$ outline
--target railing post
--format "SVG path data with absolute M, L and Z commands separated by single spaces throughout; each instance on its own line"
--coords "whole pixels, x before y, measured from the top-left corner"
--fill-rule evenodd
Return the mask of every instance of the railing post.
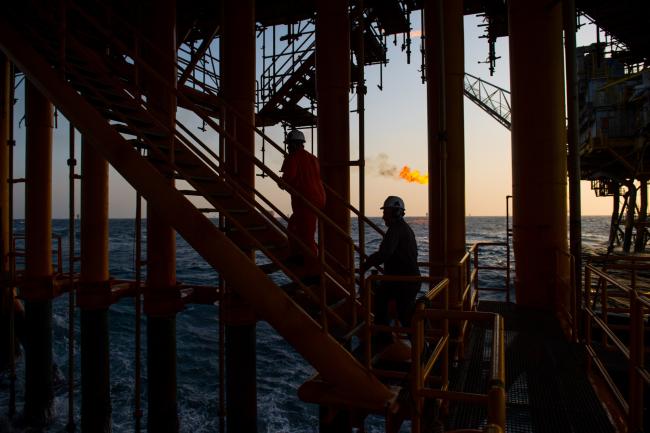
M 448 377 L 449 367 L 449 319 L 446 317 L 443 321 L 443 339 L 445 339 L 445 345 L 442 356 L 441 374 L 442 378 L 442 386 L 444 390 L 448 389 L 449 381 Z M 443 297 L 443 307 L 445 311 L 449 311 L 449 297 L 450 283 L 447 278 L 446 286 Z M 421 345 L 420 350 L 423 350 L 424 340 L 423 342 L 424 335 L 423 322 L 421 322 L 422 329 L 420 331 L 422 336 L 420 341 Z
M 355 252 L 354 243 L 352 239 L 350 239 L 349 264 L 350 273 L 349 298 L 350 306 L 351 310 L 350 325 L 350 329 L 355 328 L 357 321 L 356 296 L 357 293 L 356 288 L 356 280 L 355 257 Z
M 638 299 L 638 295 L 635 290 L 631 290 L 629 295 L 630 307 L 630 336 L 629 351 L 630 355 L 629 370 L 629 383 L 630 385 L 628 401 L 629 405 L 628 432 L 639 432 L 643 431 L 643 388 L 644 382 L 639 374 L 640 369 L 644 368 L 643 361 L 644 342 L 643 337 L 644 331 L 643 308 L 642 304 Z
M 479 249 L 479 245 L 477 244 L 475 245 L 474 254 L 474 266 L 475 274 L 474 287 L 477 294 L 477 301 L 478 301 L 480 297 L 479 288 L 479 255 L 478 257 Z
M 571 267 L 570 272 L 570 285 L 571 295 L 570 300 L 572 321 L 572 325 L 573 341 L 576 342 L 578 341 L 578 328 L 577 307 L 577 303 L 579 300 L 577 291 L 576 280 L 576 275 L 575 258 L 572 254 L 570 257 L 570 263 Z
M 412 353 L 413 361 L 413 373 L 411 381 L 413 404 L 414 408 L 412 416 L 412 433 L 420 433 L 421 427 L 421 422 L 422 400 L 420 393 L 423 387 L 423 383 L 421 363 L 421 356 L 423 348 L 424 330 L 423 321 L 424 303 L 418 303 L 416 307 L 416 312 L 414 316 L 414 327 L 415 333 Z
M 585 269 L 585 282 L 584 289 L 585 303 L 584 307 L 585 313 L 585 327 L 584 331 L 585 337 L 585 343 L 588 348 L 590 348 L 592 343 L 591 320 L 591 304 L 590 300 L 591 296 L 591 269 L 589 265 Z M 592 361 L 591 356 L 587 356 L 587 368 L 589 372 L 591 371 Z
M 372 347 L 372 318 L 371 314 L 372 304 L 372 284 L 375 280 L 371 277 L 365 281 L 365 319 L 366 323 L 365 330 L 366 341 L 365 352 L 366 368 L 371 369 Z M 373 270 L 372 272 L 373 276 L 377 274 L 377 271 Z
M 607 282 L 604 278 L 600 277 L 601 291 L 600 295 L 601 299 L 601 318 L 604 324 L 608 327 L 608 317 L 607 294 Z M 609 346 L 607 334 L 603 333 L 602 337 L 602 341 L 603 347 L 607 348 Z
M 327 291 L 324 271 L 325 263 L 325 240 L 323 235 L 324 231 L 322 219 L 318 218 L 318 234 L 319 242 L 318 244 L 320 265 L 322 274 L 320 280 L 321 312 L 321 321 L 323 332 L 328 333 L 328 323 L 327 319 L 328 309 L 326 298 Z
M 504 336 L 504 324 L 501 316 L 495 314 L 492 353 L 493 362 L 490 388 L 488 392 L 488 424 L 495 424 L 505 430 L 506 418 L 506 404 L 505 381 Z

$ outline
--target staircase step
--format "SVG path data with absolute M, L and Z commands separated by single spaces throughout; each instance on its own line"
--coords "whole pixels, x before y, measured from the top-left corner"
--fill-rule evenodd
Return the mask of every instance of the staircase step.
M 218 213 L 219 211 L 218 209 L 214 208 L 197 208 L 200 212 L 205 213 Z
M 232 193 L 228 192 L 229 191 L 203 193 L 199 191 L 195 190 L 178 190 L 183 194 L 189 196 L 211 197 L 220 198 L 228 198 L 232 197 Z
M 122 124 L 115 124 L 111 126 L 121 134 L 126 134 L 136 136 L 145 136 L 157 138 L 164 138 L 169 137 L 167 133 L 158 129 L 134 129 L 128 125 Z
M 256 226 L 253 226 L 245 227 L 245 231 L 251 232 L 258 232 L 263 231 L 268 229 L 268 227 L 264 225 L 260 225 Z M 236 227 L 231 227 L 228 231 L 230 233 L 234 233 L 241 232 L 244 231 Z
M 258 266 L 263 272 L 267 274 L 271 274 L 279 271 L 281 269 L 280 268 L 277 264 L 273 262 L 269 262 Z
M 125 98 L 115 99 L 116 98 L 110 99 L 109 98 L 103 99 L 95 94 L 86 92 L 82 88 L 82 93 L 84 97 L 90 104 L 99 109 L 100 108 L 104 110 L 118 110 L 126 115 L 129 115 L 126 113 L 132 113 L 139 112 L 141 109 L 137 106 L 134 100 L 130 105 Z M 77 90 L 81 90 L 79 88 L 75 87 Z
M 174 165 L 180 168 L 187 168 L 185 169 L 201 167 L 201 164 L 195 162 L 191 162 L 182 160 L 175 158 L 174 161 Z M 169 163 L 170 161 L 166 158 L 160 158 L 156 156 L 150 156 L 149 159 L 152 163 Z
M 218 178 L 219 177 L 213 176 L 195 176 L 193 175 L 189 176 L 185 176 L 180 174 L 176 174 L 175 177 L 180 180 L 191 180 L 199 182 L 212 183 L 219 183 L 223 181 Z

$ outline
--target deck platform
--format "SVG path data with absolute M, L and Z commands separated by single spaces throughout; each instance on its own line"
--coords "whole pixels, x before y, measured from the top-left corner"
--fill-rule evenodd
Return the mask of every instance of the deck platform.
M 523 308 L 513 304 L 481 301 L 478 310 L 499 313 L 505 318 L 507 417 L 506 431 L 510 433 L 555 433 L 560 432 L 591 433 L 616 431 L 605 410 L 595 393 L 586 374 L 587 366 L 584 351 L 577 345 L 566 341 L 557 322 L 551 314 Z M 472 327 L 467 349 L 473 356 L 457 363 L 451 371 L 452 390 L 481 393 L 487 388 L 490 360 L 491 330 L 478 323 Z M 459 428 L 481 428 L 485 425 L 486 411 L 484 405 L 458 404 L 451 408 L 448 421 L 450 429 Z

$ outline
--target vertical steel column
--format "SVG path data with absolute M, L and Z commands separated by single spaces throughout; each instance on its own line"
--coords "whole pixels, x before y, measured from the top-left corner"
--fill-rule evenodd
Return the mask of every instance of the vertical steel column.
M 11 366 L 11 361 L 15 355 L 14 349 L 11 344 L 12 335 L 10 320 L 14 302 L 13 289 L 9 282 L 9 245 L 10 235 L 9 186 L 9 125 L 11 105 L 11 82 L 10 78 L 11 70 L 9 61 L 4 54 L 0 52 L 0 273 L 3 282 L 0 291 L 0 371 Z
M 350 25 L 347 0 L 316 0 L 316 65 L 317 131 L 318 153 L 323 181 L 342 197 L 344 202 L 339 201 L 331 197 L 327 199 L 325 213 L 347 234 L 350 230 L 350 214 L 345 204 L 350 202 L 350 171 L 349 104 L 350 72 Z M 336 257 L 343 265 L 349 263 L 350 246 L 336 234 L 333 229 L 326 227 L 324 236 L 327 252 Z
M 634 252 L 644 252 L 646 240 L 646 232 L 648 199 L 647 190 L 647 179 L 640 179 L 640 184 L 639 188 L 640 192 L 640 202 L 638 218 L 637 217 L 636 235 Z
M 357 23 L 358 27 L 356 45 L 357 43 L 357 62 L 358 66 L 357 85 L 357 104 L 358 126 L 359 166 L 359 210 L 362 216 L 365 216 L 365 187 L 366 183 L 365 178 L 365 95 L 367 91 L 365 83 L 365 51 L 364 34 L 366 30 L 364 15 L 364 0 L 358 0 L 358 6 L 360 11 Z M 358 218 L 357 223 L 358 228 L 359 250 L 361 256 L 365 256 L 365 224 L 362 218 Z M 364 287 L 364 275 L 360 275 L 359 287 Z
M 608 254 L 612 252 L 616 243 L 618 235 L 619 225 L 620 199 L 620 184 L 616 181 L 612 180 L 613 194 L 613 206 L 611 218 L 610 223 L 610 230 L 608 244 L 608 248 L 607 252 Z
M 563 0 L 563 15 L 565 38 L 565 56 L 567 87 L 567 115 L 568 119 L 567 138 L 569 156 L 568 160 L 569 182 L 569 204 L 570 216 L 569 220 L 570 244 L 570 253 L 574 258 L 575 290 L 574 294 L 576 309 L 580 312 L 582 284 L 582 262 L 581 197 L 580 193 L 581 170 L 579 150 L 579 118 L 576 40 L 576 21 L 575 0 Z
M 239 115 L 235 117 L 231 112 L 226 119 L 226 128 L 230 135 L 236 139 L 237 144 L 252 153 L 254 152 L 255 90 L 255 2 L 251 0 L 226 0 L 224 4 L 223 27 L 221 46 L 221 70 L 223 95 Z M 257 432 L 256 350 L 256 329 L 255 318 L 250 306 L 234 293 L 229 293 L 220 311 L 225 314 L 220 318 L 225 325 L 226 379 L 226 429 L 228 433 Z M 225 147 L 227 167 L 242 183 L 254 187 L 254 163 L 237 150 L 233 140 L 226 140 Z
M 110 370 L 109 353 L 108 310 L 110 303 L 108 244 L 108 163 L 98 153 L 88 141 L 84 140 L 82 144 L 81 221 L 81 271 L 78 301 L 81 308 L 81 389 L 82 393 L 81 414 L 81 432 L 111 432 Z
M 149 204 L 147 210 L 147 287 L 144 297 L 144 311 L 147 316 L 147 340 L 148 432 L 178 433 L 176 357 L 176 314 L 180 309 L 179 293 L 176 283 L 176 234 L 172 227 L 163 221 Z M 176 101 L 173 91 L 176 79 L 176 0 L 146 1 L 143 9 L 146 17 L 143 23 L 145 39 L 140 44 L 146 62 L 158 72 L 158 76 L 142 72 L 146 85 L 147 104 L 151 110 L 167 128 L 169 135 L 158 140 L 158 144 L 173 152 L 174 138 L 170 131 L 175 131 Z M 168 170 L 165 174 L 170 184 L 174 184 L 173 173 Z
M 554 303 L 554 279 L 557 271 L 560 277 L 568 276 L 568 263 L 557 270 L 555 260 L 557 250 L 567 251 L 567 226 L 566 191 L 567 175 L 565 137 L 564 87 L 562 38 L 562 12 L 560 2 L 550 3 L 546 0 L 513 0 L 508 3 L 510 34 L 510 69 L 512 100 L 513 229 L 513 239 L 516 267 L 516 296 L 519 304 L 552 310 Z
M 343 203 L 330 197 L 327 199 L 325 213 L 348 234 L 350 230 L 350 214 L 344 203 L 350 202 L 350 169 L 349 107 L 350 69 L 350 24 L 347 0 L 317 0 L 315 29 L 316 35 L 316 86 L 317 108 L 317 143 L 323 181 L 343 198 Z M 325 227 L 324 238 L 326 251 L 334 256 L 343 264 L 351 262 L 349 245 L 330 227 Z M 320 407 L 320 432 L 342 432 L 351 431 L 348 420 L 348 415 L 344 410 L 338 411 L 334 417 L 327 417 L 323 415 L 333 409 Z
M 631 249 L 633 232 L 634 232 L 637 190 L 633 179 L 625 183 L 628 189 L 626 196 L 627 209 L 623 242 L 623 253 L 629 253 Z
M 446 189 L 447 138 L 446 123 L 445 58 L 443 14 L 442 0 L 426 0 L 423 7 L 425 34 L 425 69 L 427 88 L 427 131 L 428 153 L 428 169 L 431 180 L 428 187 L 429 227 L 429 251 L 430 275 L 444 275 L 447 262 L 447 198 Z
M 34 426 L 43 426 L 51 421 L 53 396 L 52 323 L 52 271 L 51 217 L 52 157 L 52 132 L 53 108 L 49 101 L 28 81 L 26 81 L 25 94 L 25 105 L 27 130 L 26 135 L 26 183 L 25 228 L 26 235 L 25 246 L 25 281 L 20 293 L 25 299 L 26 322 L 25 327 L 25 395 L 24 416 L 27 423 Z
M 443 0 L 444 35 L 444 63 L 446 91 L 445 91 L 447 143 L 447 167 L 446 171 L 447 203 L 447 255 L 448 265 L 452 266 L 457 264 L 465 254 L 465 175 L 464 144 L 464 39 L 463 16 L 463 2 L 452 0 Z M 449 302 L 452 307 L 460 307 L 462 292 L 461 281 L 459 281 L 459 272 L 448 273 L 450 279 Z

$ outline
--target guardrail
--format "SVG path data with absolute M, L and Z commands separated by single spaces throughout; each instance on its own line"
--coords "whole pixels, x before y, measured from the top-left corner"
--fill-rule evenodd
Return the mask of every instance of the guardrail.
M 420 303 L 413 318 L 415 331 L 414 342 L 412 350 L 413 366 L 413 375 L 412 394 L 415 400 L 414 414 L 412 420 L 412 433 L 420 433 L 420 418 L 425 398 L 437 398 L 448 401 L 457 401 L 479 403 L 487 405 L 487 424 L 483 431 L 496 432 L 505 432 L 506 412 L 505 366 L 505 352 L 504 323 L 502 317 L 496 313 L 476 312 L 459 312 L 425 308 L 424 304 Z M 483 394 L 452 391 L 447 389 L 447 383 L 443 382 L 439 390 L 426 385 L 431 381 L 431 373 L 440 353 L 445 353 L 441 347 L 443 339 L 436 345 L 431 356 L 424 363 L 421 356 L 427 336 L 424 327 L 425 320 L 443 321 L 443 330 L 448 320 L 491 321 L 493 325 L 492 333 L 491 362 L 490 373 L 487 392 Z
M 52 239 L 55 245 L 51 252 L 53 256 L 55 265 L 53 271 L 55 273 L 59 274 L 63 272 L 62 236 L 58 235 L 52 235 Z M 14 271 L 16 268 L 16 262 L 18 257 L 25 257 L 25 247 L 19 248 L 18 244 L 21 240 L 24 244 L 26 238 L 24 234 L 14 234 L 12 238 L 12 247 L 10 255 L 11 255 L 12 264 Z
M 469 251 L 474 257 L 473 267 L 476 273 L 474 280 L 474 287 L 478 295 L 482 291 L 488 291 L 505 293 L 506 302 L 510 303 L 510 270 L 511 266 L 510 259 L 510 246 L 508 242 L 478 242 L 473 244 Z M 480 249 L 485 247 L 494 248 L 506 248 L 506 266 L 480 266 L 479 261 Z M 479 282 L 479 270 L 486 270 L 505 271 L 505 288 L 494 288 L 480 287 Z
M 365 320 L 365 366 L 379 377 L 408 381 L 414 405 L 411 417 L 412 433 L 421 433 L 421 416 L 425 399 L 441 399 L 445 401 L 459 401 L 486 404 L 488 417 L 484 431 L 497 432 L 505 431 L 506 396 L 505 385 L 505 358 L 504 325 L 500 314 L 471 311 L 449 311 L 449 279 L 430 277 L 373 275 L 367 278 L 364 292 Z M 489 321 L 493 322 L 492 357 L 488 389 L 485 394 L 449 391 L 449 346 L 450 342 L 449 321 L 465 322 L 476 321 Z M 380 281 L 429 283 L 431 289 L 418 300 L 410 327 L 381 325 L 374 324 L 371 316 L 372 296 L 372 283 Z M 374 368 L 372 364 L 372 337 L 375 332 L 389 332 L 399 334 L 409 338 L 411 342 L 410 356 L 412 368 L 410 372 L 387 370 Z M 437 324 L 435 328 L 425 328 L 425 322 Z M 438 308 L 430 308 L 425 305 L 434 305 Z M 468 288 L 463 291 L 468 294 Z
M 584 309 L 585 313 L 585 345 L 589 358 L 589 370 L 595 367 L 609 388 L 616 401 L 627 417 L 628 431 L 632 432 L 643 431 L 644 421 L 643 399 L 645 388 L 650 387 L 650 374 L 644 365 L 646 324 L 645 317 L 650 311 L 650 302 L 646 296 L 640 294 L 629 286 L 622 283 L 604 271 L 590 264 L 585 267 Z M 601 358 L 593 344 L 592 333 L 593 326 L 602 332 L 602 350 L 618 351 L 627 363 L 628 388 L 627 397 L 607 370 L 605 361 Z M 629 326 L 611 326 L 608 315 L 613 312 L 618 313 L 629 320 Z M 627 345 L 615 331 L 629 331 Z M 594 276 L 599 281 L 592 286 Z M 600 309 L 595 308 L 599 301 Z M 612 310 L 611 305 L 616 305 Z

